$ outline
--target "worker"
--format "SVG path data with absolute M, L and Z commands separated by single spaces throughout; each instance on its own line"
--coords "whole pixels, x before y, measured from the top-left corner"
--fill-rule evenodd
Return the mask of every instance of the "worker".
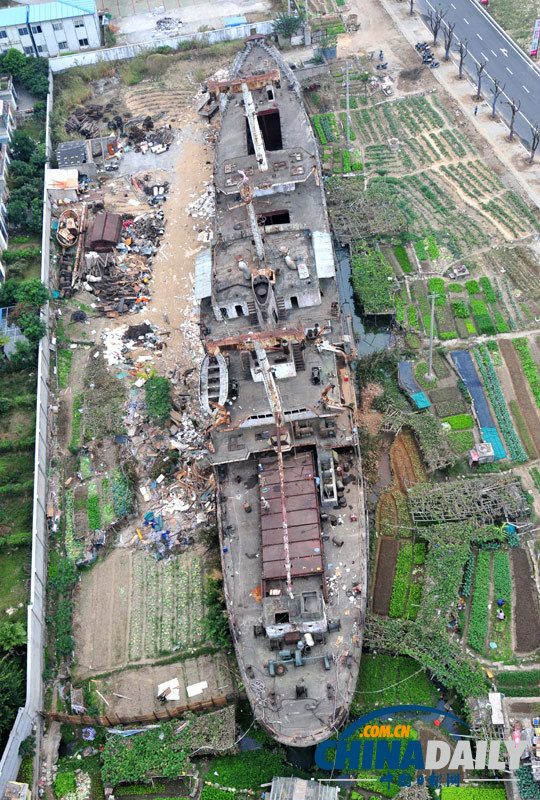
M 505 614 L 503 610 L 501 609 L 499 609 L 497 613 L 497 616 L 498 620 L 502 620 L 501 621 L 505 619 Z

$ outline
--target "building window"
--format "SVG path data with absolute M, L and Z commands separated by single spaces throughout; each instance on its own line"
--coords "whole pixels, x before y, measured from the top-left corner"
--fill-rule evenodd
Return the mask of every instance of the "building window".
M 61 41 L 63 42 L 58 42 L 58 46 L 59 50 L 67 50 L 68 46 L 68 45 L 67 41 Z
M 24 27 L 18 28 L 18 34 L 21 36 L 28 35 L 28 29 L 25 25 Z
M 79 40 L 79 46 L 84 47 L 89 45 L 89 42 L 87 38 L 84 38 Z
M 38 53 L 40 53 L 47 52 L 46 47 L 43 45 L 37 45 L 37 49 Z
M 42 30 L 41 25 L 34 25 L 30 27 L 33 34 L 37 34 L 42 32 Z
M 0 30 L 0 39 L 7 38 L 7 32 L 4 30 Z
M 63 24 L 60 22 L 55 22 L 57 23 L 53 23 L 52 26 L 54 31 L 62 31 L 63 29 Z
M 31 46 L 26 46 L 28 47 L 24 47 L 24 53 L 28 55 L 33 54 L 33 47 Z
M 74 24 L 75 28 L 79 28 L 84 27 L 84 21 L 82 18 L 78 18 L 74 20 Z

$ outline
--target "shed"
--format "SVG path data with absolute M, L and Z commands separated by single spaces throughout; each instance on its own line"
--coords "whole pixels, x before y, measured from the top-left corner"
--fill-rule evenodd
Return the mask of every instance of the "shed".
M 120 215 L 109 213 L 98 213 L 95 218 L 90 239 L 90 249 L 99 251 L 112 249 L 120 242 L 122 231 L 122 219 Z
M 79 179 L 78 170 L 75 168 L 65 169 L 48 169 L 46 172 L 46 187 L 51 200 L 63 200 L 67 199 L 75 202 L 78 198 L 77 192 Z
M 319 781 L 309 781 L 302 779 L 287 777 L 274 777 L 272 781 L 270 796 L 270 800 L 337 800 L 339 793 L 339 787 L 327 785 Z
M 78 140 L 63 142 L 59 143 L 56 149 L 56 156 L 59 167 L 63 167 L 83 164 L 90 160 L 88 145 L 87 141 Z

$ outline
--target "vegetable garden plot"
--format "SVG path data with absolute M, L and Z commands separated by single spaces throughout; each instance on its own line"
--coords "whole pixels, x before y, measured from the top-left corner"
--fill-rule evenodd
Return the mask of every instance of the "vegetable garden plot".
M 186 554 L 168 562 L 158 562 L 141 552 L 135 552 L 132 558 L 132 612 L 130 620 L 129 661 L 135 662 L 177 650 L 183 650 L 195 644 L 201 644 L 202 636 L 201 621 L 204 615 L 204 610 L 201 559 Z
M 372 600 L 372 608 L 374 613 L 378 614 L 387 615 L 389 611 L 396 563 L 399 546 L 399 540 L 392 538 L 381 538 L 379 543 Z
M 500 351 L 510 375 L 518 405 L 526 425 L 528 433 L 531 437 L 538 452 L 540 452 L 540 420 L 537 407 L 531 399 L 527 387 L 527 382 L 518 356 L 511 341 L 501 339 L 499 342 Z
M 530 576 L 533 572 L 526 549 L 520 548 L 511 548 L 511 558 L 514 583 L 516 587 L 515 600 L 515 618 L 516 652 L 521 653 L 528 653 L 540 648 L 540 614 L 538 604 L 538 599 L 534 578 Z

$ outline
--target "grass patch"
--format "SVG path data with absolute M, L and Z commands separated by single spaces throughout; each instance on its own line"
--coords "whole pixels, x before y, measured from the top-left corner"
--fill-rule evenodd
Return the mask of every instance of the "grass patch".
M 442 422 L 449 424 L 452 430 L 456 430 L 469 429 L 474 427 L 474 423 L 471 414 L 460 414 L 449 417 L 442 418 Z

